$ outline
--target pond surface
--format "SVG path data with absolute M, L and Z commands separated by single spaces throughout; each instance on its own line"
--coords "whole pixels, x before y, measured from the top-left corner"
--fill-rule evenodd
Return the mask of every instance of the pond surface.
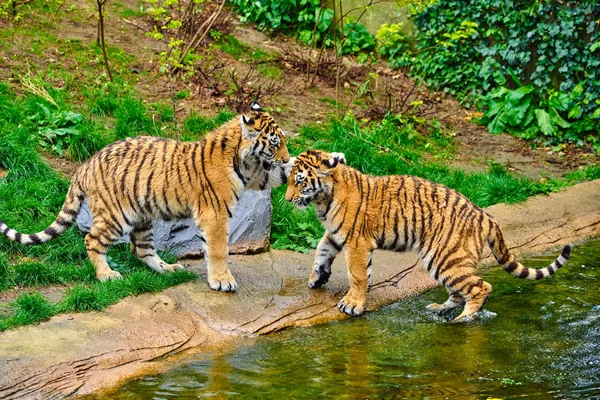
M 209 397 L 228 398 L 284 399 L 307 398 L 359 398 L 484 399 L 488 398 L 567 399 L 600 398 L 600 239 L 575 248 L 570 262 L 554 276 L 538 282 L 521 281 L 496 267 L 487 271 L 486 278 L 495 288 L 480 318 L 473 322 L 456 324 L 447 322 L 453 315 L 439 317 L 424 309 L 428 303 L 445 301 L 446 291 L 439 288 L 361 317 L 310 328 L 293 329 L 259 338 L 246 347 L 237 348 L 228 354 L 197 357 L 184 366 L 162 375 L 140 379 L 122 388 L 114 398 L 152 398 L 156 399 Z M 532 258 L 523 264 L 533 267 L 543 267 L 554 259 L 557 254 Z

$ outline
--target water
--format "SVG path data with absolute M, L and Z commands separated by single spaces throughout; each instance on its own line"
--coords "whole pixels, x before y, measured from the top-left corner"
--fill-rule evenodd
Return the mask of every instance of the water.
M 199 356 L 185 365 L 162 375 L 140 379 L 122 388 L 116 398 L 152 398 L 157 399 L 206 397 L 264 399 L 326 398 L 358 399 L 362 398 L 475 399 L 499 398 L 506 399 L 600 399 L 600 240 L 576 248 L 569 263 L 553 277 L 537 282 L 517 280 L 497 267 L 485 273 L 494 290 L 483 312 L 472 323 L 449 323 L 451 315 L 439 317 L 424 309 L 428 303 L 445 301 L 446 292 L 440 288 L 357 318 L 310 328 L 294 329 L 258 338 L 251 344 L 228 353 Z M 530 258 L 525 265 L 536 267 L 546 266 L 555 256 Z

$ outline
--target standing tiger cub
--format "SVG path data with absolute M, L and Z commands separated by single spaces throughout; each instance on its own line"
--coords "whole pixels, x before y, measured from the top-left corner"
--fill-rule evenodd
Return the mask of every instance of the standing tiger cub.
M 311 288 L 319 287 L 327 282 L 331 273 L 331 265 L 339 252 L 345 247 L 350 289 L 337 306 L 349 315 L 360 315 L 365 307 L 372 253 L 375 248 L 397 251 L 417 251 L 429 274 L 438 282 L 446 287 L 450 294 L 449 298 L 444 304 L 431 304 L 427 308 L 439 311 L 448 310 L 464 304 L 464 310 L 456 319 L 461 319 L 481 310 L 493 287 L 478 276 L 476 268 L 485 243 L 489 245 L 495 258 L 504 270 L 521 279 L 537 280 L 549 276 L 564 265 L 571 252 L 571 245 L 565 246 L 561 254 L 551 265 L 539 270 L 527 268 L 515 260 L 506 246 L 501 229 L 492 216 L 472 203 L 465 197 L 452 189 L 417 177 L 407 176 L 369 176 L 345 165 L 344 154 L 307 151 L 298 156 L 289 175 L 286 199 L 302 209 L 312 202 L 317 214 L 326 231 L 316 250 L 316 258 L 309 282 Z
M 121 279 L 121 275 L 109 267 L 106 257 L 107 249 L 120 237 L 130 233 L 132 252 L 155 271 L 165 272 L 183 268 L 180 264 L 169 265 L 159 258 L 154 249 L 152 223 L 156 219 L 177 219 L 193 217 L 207 246 L 208 283 L 212 289 L 223 291 L 236 291 L 237 285 L 226 264 L 228 252 L 228 224 L 240 195 L 245 189 L 262 190 L 284 184 L 292 164 L 285 142 L 284 134 L 272 118 L 257 103 L 253 103 L 248 112 L 218 128 L 198 142 L 182 142 L 156 137 L 138 137 L 112 143 L 97 153 L 78 169 L 74 176 L 64 204 L 56 220 L 42 232 L 28 235 L 12 230 L 0 220 L 0 231 L 11 240 L 24 244 L 37 244 L 46 242 L 60 235 L 72 224 L 86 196 L 93 216 L 93 224 L 85 239 L 86 248 L 99 280 Z

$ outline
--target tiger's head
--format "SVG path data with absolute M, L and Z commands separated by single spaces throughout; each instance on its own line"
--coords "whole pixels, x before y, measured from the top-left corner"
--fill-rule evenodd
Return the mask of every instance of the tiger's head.
M 340 164 L 346 164 L 344 153 L 330 153 L 314 150 L 310 150 L 299 155 L 295 161 L 288 178 L 288 185 L 286 193 L 286 200 L 293 203 L 299 209 L 304 209 L 312 202 L 317 201 L 331 193 L 333 182 L 332 174 L 334 169 Z
M 257 103 L 253 101 L 248 112 L 242 114 L 240 121 L 245 148 L 244 156 L 251 155 L 259 159 L 265 169 L 269 169 L 272 164 L 284 164 L 289 162 L 290 156 L 285 141 L 285 134 L 269 114 Z

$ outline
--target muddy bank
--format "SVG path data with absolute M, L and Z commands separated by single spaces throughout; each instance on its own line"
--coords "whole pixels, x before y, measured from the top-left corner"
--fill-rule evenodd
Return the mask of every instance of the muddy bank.
M 39 325 L 19 328 L 0 334 L 0 398 L 54 398 L 88 393 L 116 385 L 126 379 L 162 367 L 176 359 L 175 355 L 209 351 L 232 345 L 246 336 L 267 333 L 288 327 L 326 322 L 346 318 L 336 309 L 336 304 L 348 288 L 345 265 L 342 256 L 335 262 L 330 282 L 323 289 L 311 290 L 306 285 L 313 256 L 281 251 L 252 256 L 231 256 L 230 267 L 239 284 L 239 292 L 232 294 L 211 291 L 206 284 L 203 261 L 198 261 L 189 267 L 202 275 L 199 280 L 155 294 L 148 294 L 126 299 L 102 312 L 61 315 Z M 534 198 L 519 206 L 498 205 L 488 208 L 504 229 L 509 246 L 515 254 L 530 254 L 558 248 L 567 243 L 581 241 L 600 234 L 600 180 L 577 185 L 560 193 Z M 373 284 L 368 299 L 368 311 L 376 310 L 387 304 L 432 287 L 436 284 L 417 263 L 415 255 L 375 252 Z

